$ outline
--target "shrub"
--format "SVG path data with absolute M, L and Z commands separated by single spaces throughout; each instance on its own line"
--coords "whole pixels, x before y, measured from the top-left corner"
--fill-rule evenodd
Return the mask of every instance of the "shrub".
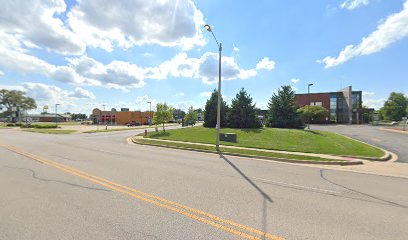
M 46 129 L 59 128 L 54 124 L 45 124 L 43 125 L 34 125 L 35 128 L 40 129 Z
M 21 126 L 19 127 L 21 128 L 34 128 L 34 126 L 30 124 L 25 124 Z

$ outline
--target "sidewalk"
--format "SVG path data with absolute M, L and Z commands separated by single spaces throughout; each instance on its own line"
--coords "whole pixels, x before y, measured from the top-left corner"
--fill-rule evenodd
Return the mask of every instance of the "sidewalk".
M 408 163 L 388 162 L 379 162 L 365 161 L 363 165 L 345 166 L 324 166 L 324 168 L 326 168 L 336 170 L 341 170 L 354 172 L 361 173 L 365 173 L 379 175 L 394 177 L 408 178 Z
M 356 161 L 363 162 L 363 164 L 357 165 L 346 165 L 342 166 L 338 165 L 325 165 L 324 163 L 317 165 L 311 165 L 307 164 L 310 167 L 323 168 L 336 170 L 370 174 L 382 175 L 386 176 L 408 178 L 408 163 L 402 163 L 394 162 L 398 159 L 395 154 L 388 152 L 386 153 L 391 154 L 391 159 L 388 161 L 372 161 L 364 159 L 359 159 L 355 157 L 345 157 L 326 154 L 305 153 L 299 152 L 280 151 L 274 150 L 260 149 L 232 146 L 220 145 L 220 147 L 227 148 L 243 149 L 260 151 L 277 153 L 318 157 L 336 160 L 349 161 Z M 205 144 L 189 142 L 182 142 L 182 143 L 194 145 L 215 146 L 212 144 Z M 175 141 L 159 139 L 150 139 L 156 141 L 171 142 L 180 143 L 180 141 Z M 150 140 L 148 138 L 144 138 L 141 136 L 136 136 L 132 138 Z M 296 164 L 307 165 L 303 163 L 287 163 L 290 164 Z

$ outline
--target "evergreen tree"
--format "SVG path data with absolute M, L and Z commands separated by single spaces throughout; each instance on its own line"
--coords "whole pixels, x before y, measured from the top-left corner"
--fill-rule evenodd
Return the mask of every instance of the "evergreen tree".
M 210 99 L 207 100 L 204 113 L 204 122 L 203 126 L 206 127 L 215 127 L 217 122 L 217 105 L 218 93 L 215 89 L 211 95 Z M 227 110 L 228 112 L 228 107 L 225 101 L 224 102 L 221 96 L 221 101 L 220 122 L 221 127 L 225 127 L 227 126 L 226 115 Z
M 232 101 L 232 104 L 227 116 L 229 127 L 236 128 L 260 128 L 262 125 L 260 119 L 259 119 L 256 111 L 255 104 L 252 103 L 252 99 L 248 93 L 242 88 L 240 91 Z
M 302 128 L 303 124 L 297 111 L 298 107 L 296 106 L 295 99 L 295 94 L 291 87 L 292 86 L 283 86 L 279 89 L 278 94 L 274 93 L 273 94 L 268 104 L 269 111 L 268 114 L 267 125 L 268 127 L 285 128 Z

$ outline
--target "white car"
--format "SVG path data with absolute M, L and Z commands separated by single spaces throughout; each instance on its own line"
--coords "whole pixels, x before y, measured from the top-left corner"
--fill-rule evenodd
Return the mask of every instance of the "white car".
M 400 122 L 395 121 L 391 122 L 392 127 L 393 126 L 396 126 L 400 124 L 398 123 Z

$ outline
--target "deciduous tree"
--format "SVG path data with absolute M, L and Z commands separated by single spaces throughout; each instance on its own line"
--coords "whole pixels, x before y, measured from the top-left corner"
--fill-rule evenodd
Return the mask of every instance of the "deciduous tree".
M 162 124 L 163 126 L 163 132 L 165 132 L 165 128 L 164 124 L 167 122 L 171 121 L 173 118 L 173 108 L 166 103 L 158 103 L 156 106 L 156 112 L 154 116 L 154 120 L 156 124 Z

